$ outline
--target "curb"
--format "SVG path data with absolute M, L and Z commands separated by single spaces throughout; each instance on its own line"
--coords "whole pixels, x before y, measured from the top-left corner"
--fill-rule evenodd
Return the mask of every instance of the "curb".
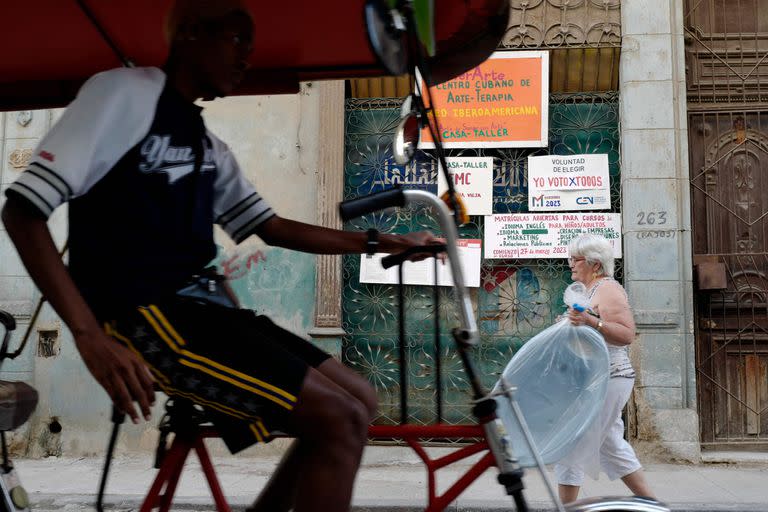
M 68 512 L 93 511 L 95 504 L 95 495 L 32 494 L 30 498 L 33 512 L 49 512 L 65 510 Z M 722 503 L 669 503 L 671 510 L 675 512 L 766 512 L 766 504 Z M 364 499 L 358 499 L 351 512 L 423 512 L 425 506 L 403 500 L 378 500 L 374 503 Z M 446 512 L 510 512 L 515 509 L 511 502 L 496 500 L 487 502 L 456 502 L 445 508 Z M 135 495 L 108 495 L 105 500 L 105 512 L 125 512 L 138 510 L 143 498 Z M 211 497 L 182 497 L 172 503 L 175 510 L 196 511 L 213 510 L 213 502 Z M 529 502 L 529 512 L 552 512 L 554 508 L 547 502 Z M 229 501 L 233 511 L 243 511 L 251 502 L 238 499 Z

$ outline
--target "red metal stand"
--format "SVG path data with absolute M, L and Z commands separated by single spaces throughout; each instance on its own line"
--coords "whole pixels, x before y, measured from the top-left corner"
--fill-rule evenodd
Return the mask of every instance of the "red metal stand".
M 207 480 L 218 512 L 232 512 L 223 493 L 203 439 L 218 437 L 218 433 L 211 427 L 201 427 L 188 433 L 177 433 L 160 466 L 159 470 L 141 507 L 139 512 L 150 512 L 158 507 L 161 512 L 168 512 L 172 503 L 176 488 L 189 452 L 193 450 L 197 453 L 202 469 Z

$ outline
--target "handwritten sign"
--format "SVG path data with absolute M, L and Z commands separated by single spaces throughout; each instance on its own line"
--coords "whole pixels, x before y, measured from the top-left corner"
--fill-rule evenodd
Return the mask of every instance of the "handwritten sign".
M 453 180 L 455 189 L 466 207 L 468 215 L 488 215 L 492 214 L 493 196 L 493 157 L 446 157 L 446 163 Z M 441 165 L 439 167 L 437 194 L 440 196 L 447 191 L 447 184 Z
M 607 154 L 562 155 L 528 156 L 529 211 L 562 211 L 610 209 L 610 180 Z
M 458 239 L 457 250 L 466 287 L 480 287 L 481 251 L 482 243 L 480 239 Z M 369 258 L 365 255 L 361 256 L 359 283 L 398 284 L 398 270 L 396 266 L 385 270 L 381 265 L 381 259 L 388 254 L 378 253 Z M 434 285 L 434 259 L 431 258 L 417 262 L 405 262 L 403 266 L 403 284 L 414 285 Z M 438 286 L 453 286 L 453 280 L 451 266 L 447 263 L 438 263 Z
M 619 213 L 564 213 L 560 214 L 522 214 L 494 215 L 485 217 L 485 259 L 525 258 L 567 258 L 569 242 L 584 233 L 598 234 L 607 238 L 613 247 L 614 257 L 621 257 L 621 218 Z
M 490 58 L 475 68 L 453 79 L 430 88 L 430 93 L 439 122 L 443 144 L 447 148 L 520 147 L 547 147 L 548 119 L 548 53 L 544 51 L 494 52 Z M 421 147 L 427 149 L 435 147 L 428 129 L 422 131 Z M 421 77 L 417 75 L 424 91 L 425 85 Z M 429 105 L 429 99 L 424 98 L 425 105 Z

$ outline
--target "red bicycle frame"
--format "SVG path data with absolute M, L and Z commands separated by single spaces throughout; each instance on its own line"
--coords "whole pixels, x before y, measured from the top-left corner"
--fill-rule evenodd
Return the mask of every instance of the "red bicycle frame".
M 490 451 L 481 425 L 453 425 L 440 424 L 436 425 L 410 425 L 370 426 L 369 431 L 369 438 L 394 438 L 401 439 L 412 448 L 425 465 L 428 477 L 428 500 L 425 512 L 438 512 L 443 510 L 465 490 L 482 474 L 488 469 L 496 465 L 494 457 Z M 437 495 L 436 484 L 436 473 L 440 469 L 484 451 L 488 452 L 472 466 L 441 495 Z M 480 438 L 482 439 L 462 447 L 451 453 L 434 459 L 429 456 L 420 441 L 429 438 L 457 439 Z
M 474 481 L 488 469 L 495 466 L 495 461 L 480 425 L 452 425 L 440 424 L 421 426 L 411 425 L 373 426 L 369 427 L 369 438 L 401 439 L 410 446 L 423 462 L 427 470 L 428 478 L 428 492 L 426 512 L 438 512 L 443 510 L 471 485 Z M 217 477 L 203 439 L 218 437 L 218 433 L 212 427 L 201 427 L 193 431 L 177 434 L 161 465 L 157 474 L 140 508 L 140 512 L 150 512 L 157 508 L 161 512 L 169 512 L 175 491 L 189 453 L 194 451 L 199 458 L 202 470 L 208 482 L 217 512 L 231 512 Z M 436 482 L 437 471 L 450 465 L 484 451 L 488 452 L 474 464 L 441 495 L 437 495 Z M 453 452 L 437 458 L 431 458 L 420 441 L 429 438 L 456 439 L 478 438 L 479 440 L 459 448 Z

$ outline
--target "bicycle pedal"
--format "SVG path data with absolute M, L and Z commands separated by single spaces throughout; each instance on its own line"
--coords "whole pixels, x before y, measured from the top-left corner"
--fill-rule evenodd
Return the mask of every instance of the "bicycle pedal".
M 510 493 L 524 490 L 523 478 L 524 472 L 522 469 L 517 469 L 506 473 L 502 473 L 497 476 L 497 481 L 506 488 L 509 494 Z

